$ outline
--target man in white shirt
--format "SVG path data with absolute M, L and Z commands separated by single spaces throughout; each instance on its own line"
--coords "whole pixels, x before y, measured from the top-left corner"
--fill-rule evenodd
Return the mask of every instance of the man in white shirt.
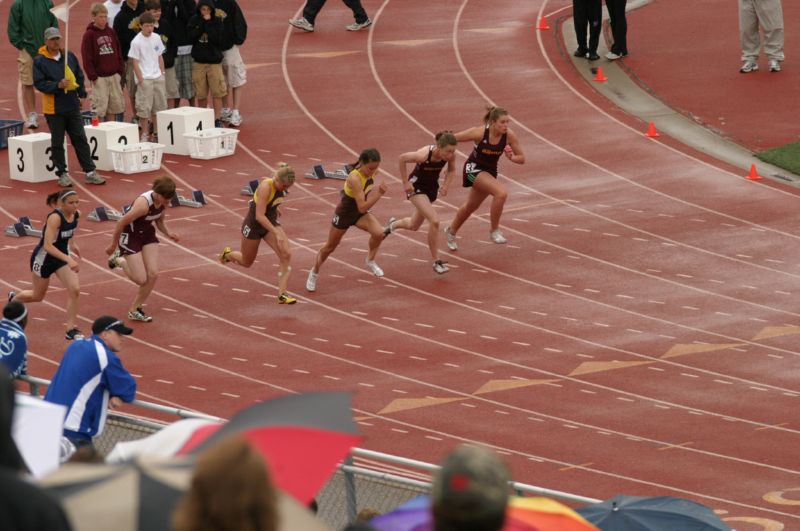
M 136 97 L 136 113 L 139 118 L 142 142 L 147 142 L 149 138 L 148 132 L 149 121 L 153 122 L 153 130 L 157 132 L 156 113 L 167 108 L 166 96 L 165 67 L 162 55 L 166 49 L 160 35 L 154 32 L 155 24 L 155 18 L 152 13 L 146 11 L 139 18 L 141 26 L 141 32 L 133 39 L 128 55 L 132 60 L 137 84 Z
M 103 3 L 108 12 L 108 26 L 113 27 L 114 20 L 115 16 L 119 13 L 122 4 L 122 0 L 107 0 Z

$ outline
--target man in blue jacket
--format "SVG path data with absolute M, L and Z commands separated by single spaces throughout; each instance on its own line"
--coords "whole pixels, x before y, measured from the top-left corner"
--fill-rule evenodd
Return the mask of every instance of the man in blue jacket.
M 67 170 L 64 146 L 64 134 L 68 134 L 75 150 L 81 167 L 86 173 L 85 180 L 87 184 L 104 184 L 105 180 L 97 175 L 84 129 L 81 113 L 81 99 L 85 99 L 87 95 L 84 85 L 84 76 L 76 56 L 72 53 L 61 49 L 61 35 L 58 27 L 49 27 L 44 32 L 45 45 L 40 48 L 33 65 L 33 78 L 36 89 L 43 93 L 43 111 L 51 133 L 51 154 L 58 178 L 58 184 L 63 187 L 73 186 Z
M 107 409 L 120 407 L 123 403 L 135 400 L 136 383 L 133 377 L 125 368 L 116 353 L 122 348 L 122 336 L 131 334 L 133 330 L 125 326 L 123 321 L 110 316 L 103 316 L 95 320 L 92 326 L 92 336 L 83 340 L 74 341 L 66 351 L 45 396 L 45 401 L 65 405 L 68 409 L 64 425 L 64 434 L 76 447 L 93 446 L 92 438 L 101 434 L 106 420 Z

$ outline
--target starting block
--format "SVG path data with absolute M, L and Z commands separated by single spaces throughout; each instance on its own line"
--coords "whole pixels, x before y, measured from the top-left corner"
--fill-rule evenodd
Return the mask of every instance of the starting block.
M 304 177 L 319 180 L 329 178 L 341 180 L 345 180 L 348 176 L 351 169 L 347 164 L 343 169 L 334 171 L 326 171 L 322 165 L 315 165 L 310 172 L 306 173 Z
M 88 214 L 87 219 L 100 222 L 105 221 L 117 221 L 121 219 L 123 214 L 112 209 L 101 206 L 97 207 Z
M 251 180 L 246 186 L 241 189 L 241 195 L 248 196 L 252 196 L 255 192 L 261 181 L 257 180 Z
M 29 217 L 19 217 L 17 223 L 7 226 L 5 230 L 5 235 L 13 237 L 21 237 L 28 236 L 41 238 L 42 234 L 42 231 L 32 227 Z
M 186 198 L 177 194 L 171 199 L 170 203 L 171 207 L 184 206 L 195 208 L 200 208 L 207 204 L 202 191 L 200 190 L 193 190 L 191 199 Z

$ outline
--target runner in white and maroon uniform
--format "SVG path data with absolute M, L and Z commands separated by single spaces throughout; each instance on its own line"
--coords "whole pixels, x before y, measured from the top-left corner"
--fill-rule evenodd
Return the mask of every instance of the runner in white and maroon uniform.
M 162 176 L 155 180 L 151 190 L 138 196 L 129 209 L 118 222 L 112 236 L 112 242 L 105 251 L 110 256 L 108 262 L 110 269 L 121 268 L 132 282 L 139 286 L 138 292 L 128 312 L 128 319 L 146 322 L 152 321 L 152 317 L 144 313 L 143 306 L 147 298 L 153 289 L 158 275 L 158 239 L 156 235 L 156 229 L 169 238 L 177 242 L 179 237 L 167 229 L 164 219 L 164 210 L 175 194 L 175 183 L 169 176 Z
M 407 197 L 416 208 L 412 216 L 400 219 L 390 218 L 385 231 L 387 235 L 399 229 L 417 231 L 424 221 L 428 220 L 428 243 L 432 258 L 434 272 L 442 274 L 450 270 L 439 257 L 438 247 L 439 229 L 439 219 L 432 205 L 440 194 L 445 196 L 455 175 L 455 154 L 457 142 L 455 135 L 449 131 L 443 131 L 436 134 L 436 144 L 423 147 L 416 151 L 405 153 L 400 156 L 400 175 L 404 185 Z M 440 188 L 439 179 L 442 169 L 448 167 L 444 184 Z M 415 163 L 413 170 L 406 176 L 408 163 Z
M 490 238 L 494 243 L 503 244 L 507 241 L 499 230 L 499 224 L 507 194 L 506 188 L 497 178 L 497 167 L 500 156 L 505 154 L 508 159 L 517 164 L 524 164 L 525 157 L 515 133 L 508 128 L 509 116 L 505 109 L 496 106 L 488 108 L 484 120 L 484 125 L 468 129 L 455 135 L 459 142 L 470 141 L 474 142 L 474 148 L 464 166 L 463 186 L 471 190 L 466 202 L 459 209 L 451 225 L 445 228 L 448 248 L 453 251 L 457 250 L 456 234 L 462 225 L 489 195 L 493 196 L 490 212 Z

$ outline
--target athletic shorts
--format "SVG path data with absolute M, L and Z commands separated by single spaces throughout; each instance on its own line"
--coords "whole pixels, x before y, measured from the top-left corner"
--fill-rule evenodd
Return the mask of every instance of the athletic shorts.
M 434 203 L 438 197 L 438 182 L 434 183 L 427 183 L 418 181 L 413 183 L 412 182 L 413 190 L 411 193 L 407 193 L 407 198 L 409 199 L 415 195 L 426 195 L 431 203 Z
M 480 167 L 474 162 L 467 161 L 464 166 L 463 175 L 462 186 L 466 188 L 472 187 L 477 176 L 481 173 L 487 173 L 491 175 L 496 179 L 498 175 L 490 173 L 491 171 Z
M 242 235 L 244 238 L 252 240 L 258 240 L 262 239 L 270 232 L 258 222 L 255 217 L 255 207 L 253 202 L 251 201 L 249 210 L 243 221 L 241 229 Z M 276 217 L 274 220 L 268 218 L 271 223 L 276 226 L 281 226 Z
M 126 229 L 120 236 L 119 247 L 121 255 L 125 256 L 139 253 L 145 245 L 160 243 L 156 235 L 156 229 L 152 224 L 150 227 L 142 231 L 130 232 Z
M 332 221 L 332 225 L 338 229 L 345 230 L 357 223 L 365 214 L 362 213 L 356 208 L 349 207 L 348 205 L 344 205 L 340 202 L 337 206 Z
M 33 86 L 34 83 L 32 70 L 33 66 L 33 60 L 29 53 L 25 49 L 19 50 L 18 61 L 18 66 L 19 80 L 23 86 Z
M 94 81 L 92 81 L 92 103 L 94 104 L 98 117 L 102 118 L 109 114 L 116 115 L 125 111 L 125 107 L 119 73 L 114 75 L 105 77 L 99 77 Z
M 33 274 L 42 278 L 46 279 L 48 278 L 59 269 L 67 265 L 65 261 L 59 259 L 51 255 L 42 247 L 37 246 L 37 250 L 32 253 L 30 261 L 30 268 Z
M 235 88 L 242 86 L 247 82 L 247 71 L 239 50 L 239 46 L 235 45 L 233 47 L 223 52 L 223 56 L 222 67 L 228 87 Z

